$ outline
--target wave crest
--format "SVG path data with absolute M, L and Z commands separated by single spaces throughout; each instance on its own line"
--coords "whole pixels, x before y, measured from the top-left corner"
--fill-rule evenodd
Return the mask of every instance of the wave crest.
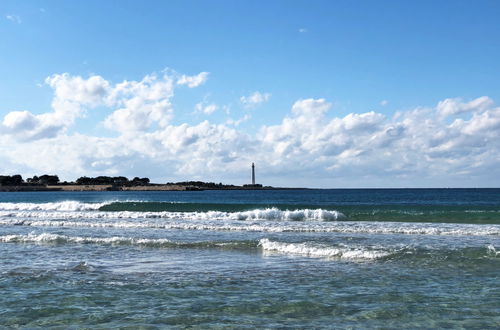
M 158 218 L 173 219 L 177 220 L 182 219 L 188 220 L 192 219 L 201 220 L 265 220 L 288 221 L 333 221 L 347 219 L 343 213 L 334 210 L 314 209 L 282 210 L 275 208 L 257 209 L 246 211 L 230 212 L 218 211 L 196 212 L 173 212 L 169 211 L 157 212 L 110 211 L 98 211 L 102 206 L 110 203 L 84 203 L 73 201 L 66 201 L 64 202 L 36 204 L 38 203 L 0 203 L 0 217 L 31 218 L 62 218 L 66 219 L 87 218 L 118 218 L 123 219 Z
M 266 238 L 259 240 L 259 246 L 261 246 L 264 251 L 276 252 L 286 254 L 301 255 L 317 257 L 335 258 L 349 260 L 371 260 L 378 259 L 389 256 L 391 253 L 387 251 L 377 250 L 372 250 L 360 247 L 338 247 L 321 245 L 310 243 L 289 243 L 273 241 Z
M 345 218 L 345 215 L 337 211 L 331 211 L 320 209 L 287 210 L 280 210 L 276 208 L 268 208 L 266 209 L 259 209 L 234 213 L 233 217 L 235 217 L 239 220 L 257 220 L 261 219 L 266 220 L 298 221 L 308 220 L 325 221 L 333 221 Z
M 0 225 L 11 226 L 58 227 L 107 228 L 139 228 L 189 230 L 234 231 L 269 232 L 312 232 L 390 234 L 448 236 L 500 236 L 500 225 L 468 225 L 416 223 L 366 222 L 351 222 L 347 221 L 331 222 L 305 222 L 253 221 L 220 221 L 216 219 L 211 220 L 187 221 L 183 219 L 170 219 L 156 218 L 139 221 L 134 218 L 126 218 L 114 217 L 110 218 L 94 217 L 65 217 L 68 213 L 58 214 L 59 217 L 55 219 L 42 217 L 41 219 L 33 216 L 29 217 L 14 217 L 2 215 L 0 211 Z
M 75 236 L 71 236 L 49 233 L 43 233 L 39 234 L 31 233 L 26 235 L 16 234 L 0 236 L 0 243 L 21 243 L 44 244 L 90 244 L 118 246 L 122 245 L 129 246 L 136 246 L 154 248 L 210 248 L 233 249 L 252 247 L 256 247 L 258 243 L 249 241 L 212 241 L 190 242 L 178 242 L 167 239 L 159 238 L 140 238 L 115 236 L 111 237 L 97 237 Z
M 66 212 L 79 211 L 88 211 L 97 210 L 103 206 L 109 204 L 109 202 L 99 203 L 86 203 L 75 201 L 63 201 L 61 202 L 35 203 L 0 203 L 0 211 L 62 211 Z

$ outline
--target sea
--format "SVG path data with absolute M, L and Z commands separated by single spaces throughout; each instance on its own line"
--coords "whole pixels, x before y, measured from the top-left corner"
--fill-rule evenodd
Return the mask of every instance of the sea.
M 398 329 L 405 328 L 500 329 L 500 189 L 346 189 L 312 190 L 249 190 L 130 192 L 0 192 L 0 328 L 59 329 L 101 328 L 158 329 L 163 328 L 190 329 Z

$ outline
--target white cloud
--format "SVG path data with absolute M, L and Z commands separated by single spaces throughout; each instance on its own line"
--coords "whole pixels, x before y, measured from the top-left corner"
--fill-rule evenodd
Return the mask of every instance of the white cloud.
M 203 84 L 207 81 L 209 73 L 207 72 L 202 72 L 197 75 L 193 76 L 191 76 L 183 75 L 178 78 L 177 83 L 179 85 L 186 85 L 190 88 L 198 87 L 199 86 Z
M 212 103 L 210 104 L 206 104 L 206 102 L 201 102 L 197 104 L 196 103 L 195 109 L 198 113 L 199 112 L 209 115 L 213 113 L 219 108 L 216 104 Z
M 33 129 L 37 124 L 37 118 L 28 111 L 14 111 L 9 113 L 4 117 L 3 124 L 6 128 L 13 130 L 21 130 L 21 131 Z
M 308 31 L 308 29 L 304 28 L 299 28 L 298 32 L 299 31 L 301 33 L 307 33 Z
M 245 107 L 249 108 L 254 107 L 258 105 L 268 101 L 272 94 L 268 93 L 261 93 L 257 91 L 248 96 L 244 96 L 240 97 L 240 101 Z
M 238 126 L 244 122 L 245 122 L 251 119 L 251 117 L 249 114 L 245 114 L 244 116 L 236 120 L 232 119 L 230 119 L 226 120 L 226 124 L 229 125 L 234 126 Z
M 87 79 L 85 79 L 80 76 L 71 76 L 67 73 L 62 74 L 56 74 L 46 78 L 45 82 L 54 89 L 56 99 L 73 102 L 76 102 L 83 105 L 96 105 L 102 102 L 103 98 L 110 92 L 110 83 L 102 78 L 101 76 L 92 76 Z
M 82 117 L 85 113 L 80 104 L 86 104 L 74 100 L 79 98 L 79 93 L 71 94 L 67 97 L 61 93 L 61 84 L 57 83 L 51 86 L 55 91 L 55 96 L 52 102 L 53 111 L 51 112 L 35 115 L 27 111 L 13 111 L 6 114 L 0 127 L 0 132 L 10 135 L 19 140 L 27 141 L 36 139 L 51 138 L 64 132 L 68 127 L 72 125 L 77 118 Z M 50 85 L 49 78 L 46 82 Z
M 14 15 L 10 14 L 12 15 L 8 15 L 4 16 L 7 17 L 5 18 L 15 23 L 19 24 L 23 23 L 22 22 L 21 18 L 17 15 Z
M 52 101 L 52 112 L 35 115 L 27 111 L 13 111 L 6 114 L 0 127 L 0 131 L 19 140 L 28 141 L 39 139 L 51 138 L 63 133 L 74 123 L 76 119 L 85 116 L 86 111 L 86 107 L 92 108 L 102 103 L 109 91 L 109 83 L 99 76 L 92 76 L 87 79 L 77 76 L 73 77 L 67 74 L 49 76 L 44 82 L 54 90 L 54 97 Z
M 443 116 L 457 115 L 458 114 L 474 111 L 482 111 L 492 106 L 493 102 L 490 98 L 486 96 L 482 96 L 469 102 L 463 102 L 460 98 L 446 99 L 438 103 L 437 109 L 441 114 Z
M 472 176 L 486 175 L 479 168 L 491 167 L 492 163 L 499 162 L 499 156 L 491 157 L 492 150 L 500 151 L 500 108 L 491 107 L 485 110 L 485 102 L 481 98 L 470 102 L 473 117 L 469 120 L 458 119 L 451 124 L 447 124 L 441 120 L 441 109 L 439 105 L 435 108 L 419 108 L 412 111 L 397 114 L 392 118 L 387 118 L 381 114 L 371 112 L 360 114 L 350 114 L 342 118 L 327 118 L 326 114 L 331 106 L 323 100 L 310 99 L 297 101 L 292 108 L 292 116 L 285 118 L 281 124 L 262 128 L 260 132 L 260 138 L 264 150 L 273 155 L 274 165 L 290 168 L 290 164 L 299 164 L 303 171 L 310 169 L 319 177 L 327 178 L 332 176 L 345 184 L 349 180 L 363 186 L 370 182 L 384 182 L 390 185 L 394 182 L 407 182 L 411 185 L 434 185 L 454 177 Z
M 96 75 L 85 78 L 64 73 L 50 76 L 44 82 L 54 90 L 54 97 L 52 101 L 52 111 L 38 115 L 34 115 L 26 111 L 14 111 L 6 115 L 0 128 L 0 133 L 9 134 L 19 140 L 29 140 L 51 138 L 64 133 L 79 118 L 85 117 L 88 111 L 99 106 L 114 109 L 104 120 L 104 127 L 117 131 L 123 134 L 131 134 L 135 132 L 147 131 L 156 127 L 166 127 L 172 118 L 172 105 L 170 101 L 174 94 L 174 78 L 167 75 L 159 76 L 155 74 L 147 75 L 140 81 L 124 81 L 114 85 L 100 76 Z
M 340 117 L 335 115 L 331 104 L 324 99 L 303 99 L 295 102 L 288 113 L 278 124 L 259 127 L 254 135 L 247 133 L 237 126 L 251 118 L 248 114 L 237 120 L 226 120 L 225 125 L 203 121 L 199 123 L 174 125 L 170 119 L 174 114 L 172 100 L 177 80 L 175 75 L 148 75 L 139 81 L 125 81 L 114 84 L 99 76 L 84 78 L 65 74 L 48 77 L 47 82 L 55 91 L 51 112 L 36 114 L 26 111 L 12 111 L 0 119 L 0 147 L 2 162 L 12 168 L 27 169 L 33 173 L 56 173 L 67 179 L 74 179 L 82 175 L 108 175 L 148 176 L 156 180 L 173 180 L 196 179 L 242 183 L 246 183 L 248 164 L 257 163 L 260 183 L 293 186 L 299 185 L 328 187 L 379 186 L 493 186 L 500 176 L 500 108 L 485 96 L 467 102 L 447 98 L 433 107 L 421 107 L 391 115 L 385 115 L 375 112 L 353 113 Z M 105 126 L 122 133 L 115 137 L 99 137 L 67 132 L 75 120 L 83 120 L 86 111 L 93 111 L 94 107 L 111 109 L 104 122 Z M 199 107 L 200 111 L 213 112 L 211 104 L 202 102 Z M 468 116 L 455 116 L 464 113 Z
M 382 100 L 380 103 L 381 106 L 385 106 L 389 104 L 388 100 Z
M 115 130 L 123 134 L 132 134 L 135 132 L 147 131 L 155 125 L 161 127 L 165 127 L 171 120 L 173 113 L 172 105 L 170 101 L 174 94 L 174 84 L 173 80 L 170 76 L 166 75 L 159 77 L 153 74 L 145 76 L 141 81 L 125 81 L 114 86 L 110 91 L 105 100 L 107 104 L 119 106 L 120 108 L 111 113 L 104 121 L 104 126 L 110 129 Z

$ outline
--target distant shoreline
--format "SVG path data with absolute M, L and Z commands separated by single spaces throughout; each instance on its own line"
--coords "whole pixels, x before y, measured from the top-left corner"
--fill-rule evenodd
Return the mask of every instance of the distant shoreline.
M 479 188 L 475 187 L 445 188 L 315 188 L 293 187 L 283 187 L 261 186 L 253 187 L 249 185 L 240 186 L 202 187 L 191 185 L 163 184 L 151 184 L 140 186 L 116 186 L 104 184 L 105 185 L 87 185 L 65 184 L 59 185 L 32 185 L 0 186 L 0 192 L 85 192 L 128 191 L 202 191 L 215 190 L 219 191 L 224 190 L 318 190 L 328 190 L 332 189 L 341 190 L 425 190 L 445 190 L 450 189 L 461 190 L 480 189 L 478 190 L 496 189 L 500 188 L 491 187 Z
M 265 186 L 253 186 L 249 185 L 241 186 L 205 187 L 201 187 L 193 185 L 161 184 L 152 184 L 140 186 L 125 186 L 103 185 L 75 185 L 70 184 L 68 185 L 27 185 L 5 186 L 0 186 L 0 192 L 68 192 L 91 191 L 95 192 L 112 191 L 194 191 L 217 190 L 306 190 L 309 188 L 289 188 Z

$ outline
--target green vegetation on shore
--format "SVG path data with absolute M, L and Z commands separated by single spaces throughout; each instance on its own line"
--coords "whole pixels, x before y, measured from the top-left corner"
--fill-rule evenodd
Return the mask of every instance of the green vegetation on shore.
M 73 182 L 61 182 L 58 176 L 45 174 L 40 176 L 34 176 L 25 180 L 18 174 L 10 176 L 0 175 L 0 191 L 20 191 L 49 190 L 78 191 L 87 190 L 91 191 L 100 190 L 176 190 L 221 190 L 244 189 L 274 189 L 271 187 L 264 187 L 258 184 L 254 185 L 247 185 L 239 186 L 235 185 L 210 182 L 196 181 L 170 182 L 163 184 L 151 183 L 149 178 L 143 178 L 135 177 L 131 180 L 123 176 L 114 176 L 116 177 L 104 176 L 90 177 L 84 176 L 79 178 Z
M 142 186 L 150 184 L 150 178 L 142 178 L 136 177 L 131 180 L 123 176 L 111 177 L 107 176 L 89 177 L 84 176 L 79 178 L 73 182 L 66 182 L 68 181 L 61 182 L 57 175 L 49 175 L 45 174 L 40 176 L 34 176 L 25 180 L 24 181 L 21 175 L 17 174 L 18 175 L 6 176 L 0 176 L 0 186 L 43 185 L 104 185 L 127 186 Z

